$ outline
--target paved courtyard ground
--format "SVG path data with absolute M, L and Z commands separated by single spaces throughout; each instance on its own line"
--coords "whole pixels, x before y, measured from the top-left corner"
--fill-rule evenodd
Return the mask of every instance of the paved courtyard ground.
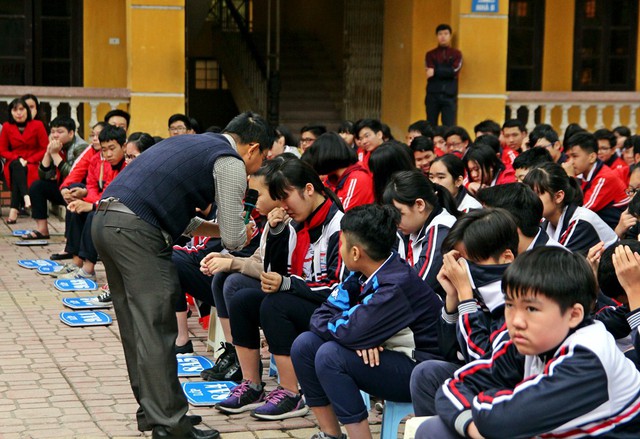
M 6 225 L 8 211 L 5 207 L 0 225 L 0 439 L 27 438 L 117 438 L 146 437 L 136 429 L 135 414 L 137 406 L 129 386 L 115 313 L 111 310 L 106 311 L 114 318 L 114 324 L 104 327 L 71 328 L 59 321 L 59 312 L 66 310 L 60 302 L 63 297 L 89 294 L 85 293 L 62 293 L 53 288 L 53 278 L 17 266 L 18 259 L 48 258 L 50 254 L 62 251 L 64 246 L 64 223 L 57 219 L 51 219 L 51 234 L 50 245 L 41 247 L 19 247 L 14 244 L 18 238 L 12 237 L 12 230 L 34 228 L 35 222 L 28 218 L 20 218 L 16 225 Z M 211 427 L 220 430 L 224 439 L 275 438 L 308 438 L 317 431 L 315 419 L 311 413 L 305 417 L 276 422 L 260 422 L 245 414 L 226 416 L 209 407 L 198 407 L 190 411 L 203 417 L 203 427 Z M 207 334 L 195 316 L 188 320 L 196 353 L 212 356 L 205 348 Z M 380 416 L 372 412 L 369 417 L 374 437 L 380 434 Z M 107 280 L 102 265 L 98 264 L 97 269 L 99 284 Z M 269 389 L 275 386 L 274 378 L 265 378 Z

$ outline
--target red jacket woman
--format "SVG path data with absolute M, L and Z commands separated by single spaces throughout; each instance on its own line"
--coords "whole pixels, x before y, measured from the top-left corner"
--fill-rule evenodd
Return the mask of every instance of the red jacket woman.
M 31 114 L 25 101 L 20 98 L 13 100 L 9 105 L 9 117 L 8 122 L 4 123 L 0 135 L 0 157 L 6 159 L 6 165 L 4 169 L 5 180 L 11 189 L 11 210 L 9 216 L 8 223 L 15 223 L 20 207 L 30 208 L 30 201 L 28 193 L 28 189 L 32 182 L 38 179 L 38 166 L 44 155 L 48 144 L 48 137 L 43 123 L 37 120 L 32 120 Z

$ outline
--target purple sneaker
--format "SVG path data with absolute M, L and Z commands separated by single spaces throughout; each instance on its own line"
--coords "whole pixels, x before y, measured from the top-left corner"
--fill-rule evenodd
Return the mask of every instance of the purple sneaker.
M 262 383 L 262 390 L 255 390 L 250 387 L 250 382 L 245 380 L 237 386 L 233 388 L 229 397 L 223 401 L 215 405 L 216 409 L 224 413 L 230 414 L 234 414 L 252 410 L 262 405 L 265 399 L 264 383 Z
M 263 405 L 255 409 L 251 414 L 252 417 L 264 420 L 278 420 L 303 416 L 307 414 L 309 410 L 300 394 L 295 394 L 278 386 L 275 390 L 271 391 L 266 397 Z

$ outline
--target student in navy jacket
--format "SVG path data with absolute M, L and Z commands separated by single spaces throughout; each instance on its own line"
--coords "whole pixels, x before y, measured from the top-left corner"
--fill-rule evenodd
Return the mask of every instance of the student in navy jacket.
M 543 204 L 543 216 L 545 220 L 542 226 L 549 236 L 572 251 L 586 255 L 589 249 L 600 241 L 604 242 L 605 248 L 616 242 L 618 238 L 614 231 L 596 214 L 582 205 L 582 194 L 577 182 L 574 178 L 568 176 L 560 164 L 552 163 L 543 163 L 530 170 L 524 178 L 523 183 L 531 187 L 539 196 Z
M 459 215 L 455 201 L 449 192 L 443 187 L 430 181 L 421 171 L 416 169 L 408 171 L 401 171 L 394 174 L 387 185 L 383 195 L 384 202 L 393 205 L 401 214 L 399 229 L 405 236 L 404 240 L 406 260 L 430 286 L 435 292 L 444 298 L 444 292 L 436 279 L 438 273 L 442 265 L 442 255 L 440 249 L 443 241 Z
M 419 427 L 415 439 L 471 437 L 501 437 L 520 438 L 543 437 L 571 438 L 600 436 L 610 438 L 625 438 L 638 437 L 640 430 L 640 373 L 616 346 L 613 338 L 600 323 L 588 317 L 596 298 L 597 286 L 592 269 L 583 257 L 555 247 L 540 247 L 518 257 L 505 273 L 502 284 L 506 302 L 505 317 L 511 340 L 502 342 L 490 356 L 473 362 L 460 369 L 439 390 L 436 397 L 436 408 L 439 416 L 429 419 Z M 571 276 L 558 276 L 557 273 L 571 273 Z
M 410 401 L 409 378 L 417 361 L 441 358 L 437 343 L 436 326 L 442 302 L 429 286 L 393 250 L 399 217 L 396 210 L 388 206 L 368 205 L 357 207 L 346 213 L 341 222 L 342 233 L 340 254 L 351 275 L 333 291 L 330 297 L 312 316 L 309 332 L 301 333 L 292 346 L 292 360 L 307 402 L 318 419 L 320 429 L 326 438 L 341 438 L 339 422 L 345 425 L 350 437 L 357 438 L 371 437 L 367 420 L 367 411 L 360 395 L 359 390 L 393 401 Z

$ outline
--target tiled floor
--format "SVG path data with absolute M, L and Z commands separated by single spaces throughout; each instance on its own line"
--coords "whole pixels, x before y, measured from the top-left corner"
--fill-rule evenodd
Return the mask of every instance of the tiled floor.
M 136 430 L 135 411 L 137 407 L 129 386 L 116 320 L 112 326 L 72 328 L 61 323 L 58 316 L 63 309 L 61 298 L 76 293 L 61 293 L 53 288 L 53 278 L 18 267 L 17 259 L 46 258 L 52 253 L 62 251 L 64 223 L 56 219 L 51 220 L 50 230 L 52 234 L 50 245 L 43 247 L 19 247 L 13 244 L 18 239 L 10 235 L 13 230 L 34 228 L 35 224 L 32 219 L 20 218 L 18 224 L 9 226 L 5 223 L 7 212 L 6 208 L 0 226 L 0 438 L 95 438 L 140 437 L 145 435 Z M 203 416 L 203 427 L 211 427 L 220 430 L 224 439 L 273 438 L 307 438 L 317 431 L 314 415 L 277 422 L 259 422 L 245 414 L 230 416 L 223 415 L 211 408 L 194 408 L 192 412 Z M 206 332 L 201 328 L 195 316 L 188 321 L 197 353 L 205 353 Z M 375 436 L 380 432 L 379 416 L 371 413 L 370 422 Z M 99 263 L 97 269 L 99 283 L 107 280 L 102 267 Z M 275 380 L 266 378 L 268 386 L 273 388 Z M 109 314 L 116 317 L 110 309 Z

